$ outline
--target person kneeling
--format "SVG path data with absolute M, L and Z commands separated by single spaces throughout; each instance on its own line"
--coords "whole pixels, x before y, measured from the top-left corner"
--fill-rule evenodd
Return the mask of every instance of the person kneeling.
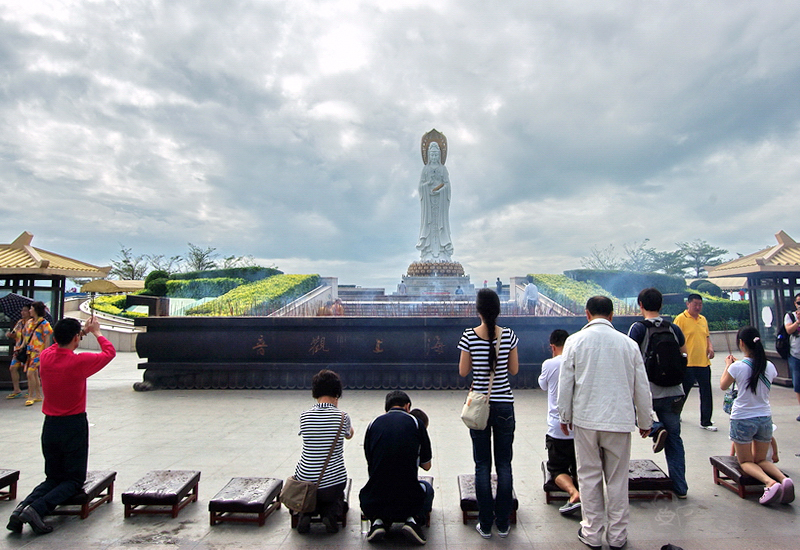
M 432 456 L 431 445 L 425 424 L 410 414 L 411 400 L 404 391 L 392 391 L 386 396 L 385 413 L 372 421 L 366 431 L 364 449 L 368 465 L 369 480 L 360 493 L 360 504 L 362 512 L 372 525 L 367 537 L 368 542 L 377 542 L 383 538 L 393 522 L 404 522 L 402 531 L 409 540 L 421 545 L 427 543 L 422 527 L 432 508 L 434 493 L 431 484 L 418 479 L 418 466 L 426 471 L 430 469 Z

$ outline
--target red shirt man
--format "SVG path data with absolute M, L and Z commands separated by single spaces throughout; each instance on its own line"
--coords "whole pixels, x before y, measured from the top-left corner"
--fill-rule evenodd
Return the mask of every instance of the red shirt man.
M 54 528 L 44 522 L 42 517 L 51 514 L 57 506 L 81 490 L 86 478 L 88 458 L 88 421 L 86 415 L 86 379 L 100 370 L 114 358 L 116 353 L 112 344 L 102 336 L 98 321 L 93 318 L 88 321 L 83 329 L 77 319 L 65 318 L 56 324 L 53 334 L 56 343 L 43 351 L 40 356 L 40 373 L 44 395 L 43 410 L 45 417 L 41 439 L 45 465 L 46 479 L 33 490 L 12 513 L 6 528 L 14 532 L 21 533 L 24 523 L 29 523 L 36 534 L 47 534 Z M 75 353 L 84 333 L 94 333 L 101 348 L 101 353 Z

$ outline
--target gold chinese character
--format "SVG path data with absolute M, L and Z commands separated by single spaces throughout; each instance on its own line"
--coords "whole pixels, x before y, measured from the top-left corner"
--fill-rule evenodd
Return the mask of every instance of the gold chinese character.
M 430 349 L 439 354 L 440 354 L 444 353 L 445 344 L 441 342 L 441 340 L 439 336 L 435 336 L 435 340 L 433 344 Z M 430 344 L 430 339 L 429 342 Z
M 383 342 L 381 339 L 376 339 L 376 344 L 374 350 L 373 348 L 373 353 L 383 353 L 384 351 L 381 346 Z
M 308 351 L 313 355 L 317 354 L 317 353 L 322 351 L 326 352 L 330 351 L 326 347 L 325 337 L 317 336 L 312 339 L 311 345 Z
M 265 342 L 263 335 L 260 335 L 255 346 L 254 345 L 252 349 L 256 350 L 259 355 L 264 356 L 265 354 L 265 350 L 268 346 Z

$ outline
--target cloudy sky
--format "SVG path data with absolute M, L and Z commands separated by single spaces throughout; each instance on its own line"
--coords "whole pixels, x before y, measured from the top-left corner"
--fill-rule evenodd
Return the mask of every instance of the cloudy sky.
M 418 254 L 420 137 L 433 127 L 447 135 L 452 198 L 450 216 L 455 255 L 474 281 L 577 268 L 593 246 L 622 245 L 647 238 L 658 250 L 673 250 L 676 242 L 698 238 L 743 255 L 776 243 L 773 235 L 782 229 L 800 241 L 800 2 L 689 1 L 375 0 L 171 0 L 0 0 L 0 242 L 11 242 L 25 229 L 35 235 L 34 246 L 106 266 L 124 244 L 138 254 L 184 254 L 189 242 L 229 255 L 248 255 L 289 272 L 338 276 L 341 283 L 393 287 Z

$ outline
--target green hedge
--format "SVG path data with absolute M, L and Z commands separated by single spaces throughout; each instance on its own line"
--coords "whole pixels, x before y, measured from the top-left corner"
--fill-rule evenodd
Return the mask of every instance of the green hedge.
M 538 290 L 546 296 L 567 308 L 574 313 L 580 315 L 584 314 L 587 300 L 594 296 L 601 295 L 610 297 L 614 303 L 614 309 L 616 314 L 630 314 L 635 313 L 621 300 L 595 283 L 589 282 L 579 282 L 565 275 L 545 274 L 528 274 L 527 279 L 537 285 Z
M 283 272 L 277 269 L 257 266 L 245 267 L 221 269 L 172 274 L 169 279 L 173 280 L 211 279 L 216 278 L 236 278 L 243 279 L 247 282 L 253 282 L 261 280 L 277 275 L 283 274 Z
M 242 285 L 215 299 L 189 309 L 186 315 L 242 316 L 247 315 L 266 315 L 319 286 L 320 279 L 318 275 L 282 275 L 274 276 L 264 280 Z
M 733 301 L 715 297 L 708 295 L 703 295 L 703 305 L 702 314 L 706 317 L 710 331 L 733 330 L 737 330 L 742 327 L 750 324 L 749 305 L 749 301 Z M 676 304 L 670 304 L 661 309 L 663 314 L 674 316 L 680 314 L 686 309 L 684 305 Z
M 96 298 L 90 303 L 94 310 L 109 314 L 128 318 L 147 317 L 147 314 L 136 312 L 128 312 L 124 310 L 126 303 L 126 295 L 111 295 L 107 296 L 100 296 Z
M 615 270 L 576 269 L 563 272 L 567 277 L 584 282 L 594 282 L 615 296 L 624 297 L 637 297 L 641 290 L 652 287 L 656 288 L 665 294 L 684 292 L 686 288 L 685 280 L 681 277 L 655 273 L 645 273 Z
M 219 297 L 239 286 L 245 284 L 245 280 L 240 278 L 222 278 L 217 278 L 185 280 L 170 280 L 166 281 L 166 295 L 169 297 L 199 299 L 209 297 Z

